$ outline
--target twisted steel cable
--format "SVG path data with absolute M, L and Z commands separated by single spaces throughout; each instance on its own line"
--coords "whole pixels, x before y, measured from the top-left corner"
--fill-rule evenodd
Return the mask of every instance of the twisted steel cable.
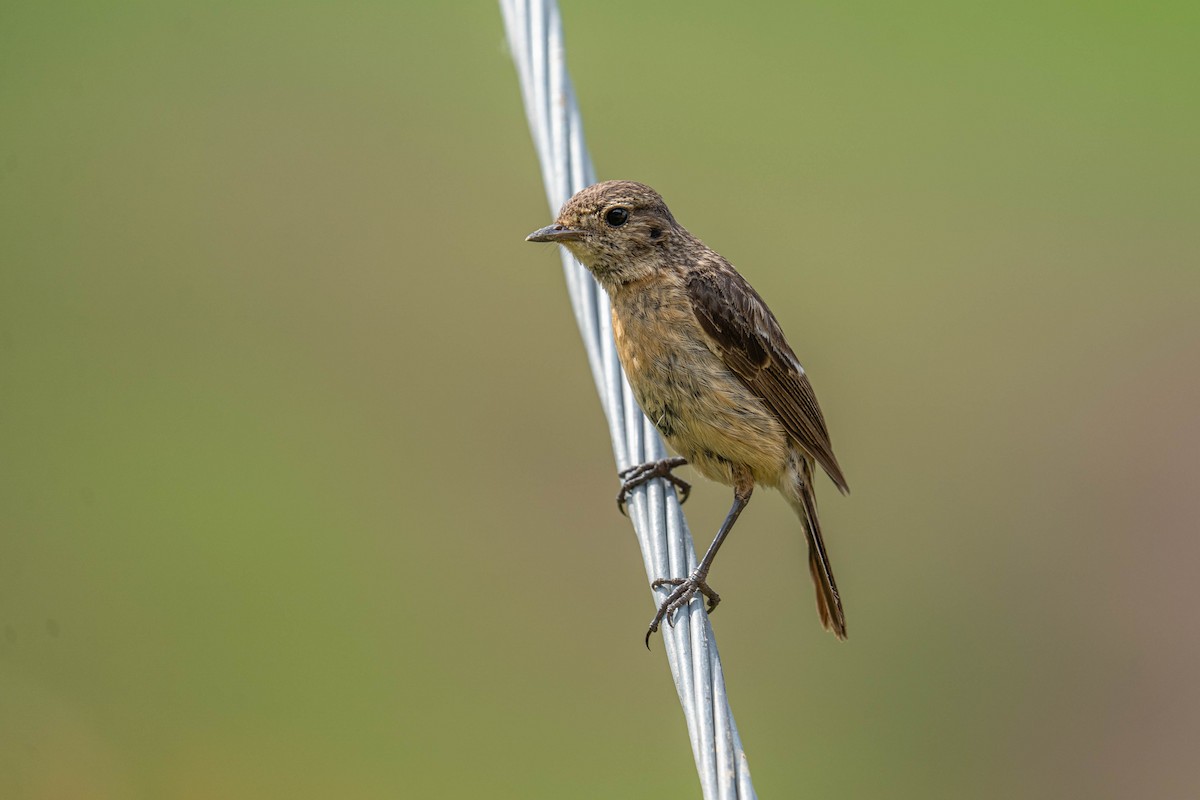
M 529 125 L 540 162 L 546 194 L 553 215 L 574 192 L 597 181 L 584 140 L 581 117 L 566 66 L 561 17 L 555 0 L 500 0 L 509 47 L 517 69 Z M 747 762 L 727 698 L 717 646 L 702 601 L 695 601 L 676 611 L 674 627 L 663 625 L 662 634 L 669 665 L 684 713 L 705 800 L 755 799 Z M 665 447 L 655 428 L 639 409 L 621 367 L 613 341 L 609 299 L 586 270 L 563 249 L 562 258 L 568 290 L 609 427 L 618 470 L 666 457 Z M 659 478 L 632 490 L 627 506 L 643 555 L 647 578 L 686 577 L 697 565 L 693 541 L 673 491 Z M 655 609 L 666 598 L 669 588 L 652 591 Z

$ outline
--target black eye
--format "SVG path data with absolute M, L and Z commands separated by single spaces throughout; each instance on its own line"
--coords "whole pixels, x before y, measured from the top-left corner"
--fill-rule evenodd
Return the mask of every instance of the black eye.
M 607 224 L 612 227 L 619 227 L 626 223 L 630 214 L 627 209 L 620 207 L 614 207 L 605 213 L 604 218 Z

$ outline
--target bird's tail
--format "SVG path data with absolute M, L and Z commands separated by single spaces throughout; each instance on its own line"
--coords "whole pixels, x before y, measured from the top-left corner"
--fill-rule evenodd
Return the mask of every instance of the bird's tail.
M 785 485 L 780 487 L 801 520 L 805 529 L 808 542 L 810 570 L 815 587 L 817 606 L 822 625 L 839 639 L 845 639 L 847 635 L 845 615 L 820 529 L 813 486 L 813 463 L 805 456 L 799 456 L 798 467 Z

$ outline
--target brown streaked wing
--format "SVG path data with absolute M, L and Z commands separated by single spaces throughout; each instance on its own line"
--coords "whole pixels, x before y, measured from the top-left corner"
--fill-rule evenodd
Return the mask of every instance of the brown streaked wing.
M 778 323 L 761 297 L 733 267 L 723 260 L 719 263 L 709 262 L 690 271 L 686 280 L 687 290 L 700 325 L 711 338 L 715 351 L 748 388 L 767 403 L 793 438 L 819 463 L 842 492 L 849 492 L 848 485 L 833 453 L 828 432 L 813 389 L 786 340 Z

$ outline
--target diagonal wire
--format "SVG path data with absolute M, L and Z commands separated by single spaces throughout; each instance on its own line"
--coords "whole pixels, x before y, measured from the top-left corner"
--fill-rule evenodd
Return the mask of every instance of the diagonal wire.
M 593 166 L 584 142 L 581 117 L 567 70 L 560 12 L 554 0 L 500 0 L 510 49 L 516 68 L 552 214 L 577 190 L 596 182 Z M 747 800 L 755 797 L 747 761 L 728 703 L 717 646 L 702 602 L 691 602 L 676 613 L 674 628 L 664 625 L 662 631 L 669 666 L 682 706 L 704 797 L 708 800 Z M 563 266 L 568 290 L 609 427 L 618 470 L 665 457 L 667 452 L 659 435 L 637 405 L 615 352 L 608 298 L 585 269 L 562 250 Z M 697 565 L 693 541 L 674 494 L 661 480 L 653 480 L 632 491 L 627 507 L 643 554 L 647 578 L 686 577 Z M 652 592 L 655 608 L 665 599 L 668 588 Z

